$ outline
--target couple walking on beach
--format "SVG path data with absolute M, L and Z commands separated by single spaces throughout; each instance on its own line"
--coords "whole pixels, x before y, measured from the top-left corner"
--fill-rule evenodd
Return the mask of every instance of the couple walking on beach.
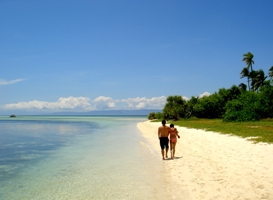
M 173 124 L 170 124 L 170 127 L 166 125 L 166 121 L 164 120 L 162 120 L 162 127 L 161 125 L 158 129 L 158 136 L 160 143 L 161 151 L 162 155 L 162 159 L 168 158 L 169 141 L 171 142 L 170 143 L 171 159 L 173 159 L 175 154 L 175 148 L 177 140 L 177 136 L 179 139 L 180 137 L 176 128 L 175 129 Z M 170 136 L 170 140 L 169 140 L 169 136 Z M 165 153 L 164 151 L 165 148 Z

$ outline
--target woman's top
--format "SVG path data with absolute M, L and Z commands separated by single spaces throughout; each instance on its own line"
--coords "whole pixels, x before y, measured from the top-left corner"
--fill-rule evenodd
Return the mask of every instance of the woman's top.
M 170 128 L 170 133 L 169 131 L 170 135 L 170 141 L 174 143 L 177 142 L 177 134 L 178 132 L 176 128 Z

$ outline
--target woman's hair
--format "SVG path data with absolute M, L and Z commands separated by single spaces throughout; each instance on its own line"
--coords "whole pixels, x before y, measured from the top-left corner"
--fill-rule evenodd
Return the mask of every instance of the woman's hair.
M 170 124 L 170 127 L 173 128 L 174 126 L 174 124 Z

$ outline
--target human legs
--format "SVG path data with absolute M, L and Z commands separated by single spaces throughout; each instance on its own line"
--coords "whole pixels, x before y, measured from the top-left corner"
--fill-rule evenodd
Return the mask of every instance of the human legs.
M 162 158 L 164 161 L 165 158 L 164 153 L 164 149 L 161 149 Z
M 174 143 L 172 142 L 170 142 L 170 146 L 171 154 L 171 158 L 173 158 L 173 153 L 174 149 L 173 145 L 174 147 Z
M 164 138 L 160 138 L 160 144 L 162 157 L 163 161 L 165 159 L 164 150 L 164 145 L 165 147 L 164 142 Z
M 170 144 L 171 152 L 171 158 L 174 158 L 175 154 L 175 152 L 176 142 L 172 142 L 171 140 Z
M 162 137 L 161 136 L 160 141 L 161 152 L 163 160 L 165 159 L 165 154 L 167 159 L 168 157 L 168 147 L 169 149 L 168 143 L 169 141 L 167 137 Z M 165 148 L 165 153 L 164 151 Z
M 172 155 L 173 157 L 171 158 L 174 158 L 175 152 L 176 142 L 173 143 L 172 151 Z
M 165 154 L 167 159 L 168 157 L 168 148 L 165 148 L 165 152 L 164 149 L 161 149 L 162 158 L 164 161 L 165 157 Z

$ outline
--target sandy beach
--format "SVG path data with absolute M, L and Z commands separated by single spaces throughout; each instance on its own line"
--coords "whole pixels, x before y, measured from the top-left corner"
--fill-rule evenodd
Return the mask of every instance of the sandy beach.
M 213 200 L 217 199 L 222 200 L 231 200 L 235 199 L 244 200 L 273 199 L 273 145 L 265 144 L 255 144 L 245 139 L 234 136 L 225 135 L 217 133 L 201 130 L 191 129 L 176 126 L 181 137 L 177 142 L 175 159 L 162 160 L 165 170 L 162 171 L 171 186 L 166 188 L 172 188 L 172 199 Z M 161 123 L 146 121 L 137 125 L 142 134 L 149 142 L 152 148 L 157 152 L 158 159 L 162 159 L 157 134 L 157 130 Z M 168 156 L 170 157 L 170 151 Z

